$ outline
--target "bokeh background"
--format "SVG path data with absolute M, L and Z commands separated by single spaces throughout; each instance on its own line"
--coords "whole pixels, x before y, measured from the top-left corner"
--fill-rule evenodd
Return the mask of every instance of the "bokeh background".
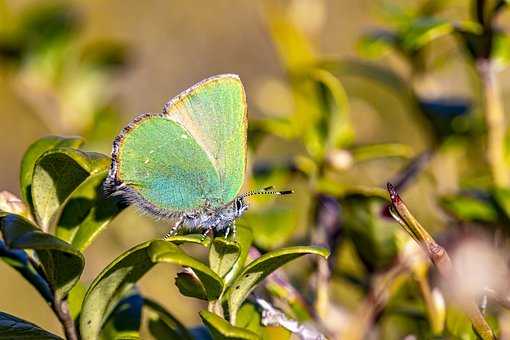
M 212 75 L 223 73 L 239 73 L 247 91 L 250 120 L 266 117 L 285 117 L 296 109 L 284 59 L 271 32 L 272 15 L 280 10 L 305 37 L 320 59 L 350 61 L 339 77 L 348 97 L 348 113 L 357 145 L 376 143 L 393 143 L 396 148 L 387 151 L 391 157 L 379 157 L 351 166 L 351 154 L 339 152 L 334 158 L 339 169 L 335 180 L 346 187 L 352 185 L 381 188 L 416 156 L 438 144 L 424 120 L 410 110 L 398 87 L 381 86 L 369 69 L 358 68 L 358 61 L 383 66 L 412 81 L 414 91 L 427 100 L 446 99 L 475 117 L 481 117 L 481 100 L 473 69 L 453 37 L 439 38 L 426 54 L 434 61 L 425 63 L 426 72 L 420 72 L 398 53 L 389 53 L 376 60 L 360 39 L 373 29 L 395 25 L 396 11 L 411 12 L 415 6 L 407 1 L 288 0 L 284 1 L 219 0 L 215 1 L 113 0 L 62 1 L 0 0 L 0 38 L 4 36 L 0 64 L 0 189 L 19 194 L 19 166 L 23 153 L 34 140 L 48 134 L 85 136 L 87 150 L 109 153 L 113 139 L 123 125 L 139 113 L 160 111 L 167 100 L 198 81 Z M 438 204 L 436 197 L 455 193 L 463 186 L 486 186 L 488 182 L 483 140 L 480 132 L 469 147 L 462 141 L 449 147 L 442 146 L 423 171 L 406 190 L 406 200 L 419 219 L 434 233 L 444 229 L 450 218 Z M 87 260 L 83 281 L 90 282 L 103 267 L 132 245 L 162 234 L 167 228 L 164 222 L 156 222 L 132 209 L 126 209 L 85 253 Z M 0 261 L 0 309 L 33 322 L 60 335 L 60 326 L 39 295 L 15 272 Z M 189 326 L 200 323 L 197 312 L 203 306 L 195 300 L 181 296 L 173 284 L 174 272 L 163 266 L 155 269 L 142 279 L 140 286 L 143 293 L 158 300 Z M 302 150 L 294 143 L 271 137 L 262 140 L 255 153 L 250 154 L 250 162 L 287 162 Z M 463 1 L 448 1 L 441 13 L 442 17 L 462 21 L 469 17 L 469 5 Z M 510 71 L 502 68 L 498 75 L 504 109 L 510 110 Z M 36 47 L 21 46 L 16 35 L 20 27 L 32 32 Z M 473 122 L 459 121 L 452 125 L 461 132 L 484 121 L 476 118 Z M 503 29 L 510 29 L 510 13 L 503 13 L 497 21 Z M 336 287 L 338 296 L 353 300 L 340 284 Z M 44 12 L 60 14 L 45 23 Z M 298 216 L 293 219 L 296 225 L 304 225 Z M 33 26 L 22 26 L 34 19 Z M 43 37 L 54 34 L 52 40 Z

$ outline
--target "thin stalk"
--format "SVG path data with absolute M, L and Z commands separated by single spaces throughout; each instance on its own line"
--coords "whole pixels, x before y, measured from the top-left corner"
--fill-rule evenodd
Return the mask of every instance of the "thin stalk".
M 493 63 L 488 59 L 482 58 L 477 61 L 476 68 L 480 79 L 482 83 L 482 87 L 484 99 L 484 112 L 487 129 L 487 152 L 486 156 L 491 172 L 493 183 L 496 187 L 508 186 L 509 182 L 504 156 L 504 143 L 506 127 L 501 95 Z
M 390 210 L 395 218 L 402 226 L 421 247 L 447 283 L 451 282 L 457 275 L 448 254 L 444 248 L 435 242 L 431 235 L 426 231 L 410 212 L 394 188 L 392 184 L 388 183 L 388 189 L 392 203 L 392 208 Z M 470 319 L 474 328 L 483 340 L 494 340 L 495 336 L 487 322 L 484 318 L 475 301 L 459 301 L 459 298 L 454 301 L 459 304 Z
M 70 315 L 67 300 L 57 301 L 55 298 L 51 305 L 51 307 L 54 312 L 62 325 L 64 332 L 66 340 L 78 340 L 78 336 L 74 321 Z
M 399 260 L 395 265 L 385 272 L 377 275 L 372 282 L 372 286 L 365 299 L 358 308 L 349 324 L 342 332 L 339 339 L 360 340 L 365 339 L 369 330 L 379 314 L 391 297 L 393 292 L 405 281 L 400 279 L 409 271 L 408 263 Z
M 326 195 L 316 194 L 314 220 L 315 227 L 312 232 L 311 239 L 314 244 L 320 244 L 326 246 L 332 250 L 337 248 L 339 221 L 338 217 L 340 209 L 337 201 L 332 197 Z M 330 302 L 329 283 L 331 276 L 331 270 L 330 263 L 320 260 L 317 264 L 316 282 L 315 311 L 321 320 L 325 320 L 330 307 Z M 334 254 L 331 259 L 334 261 Z
M 444 326 L 444 311 L 441 310 L 434 300 L 434 296 L 426 276 L 426 271 L 424 271 L 423 274 L 415 275 L 415 278 L 418 284 L 423 298 L 425 302 L 430 324 L 432 329 L 433 334 L 439 335 L 443 332 Z

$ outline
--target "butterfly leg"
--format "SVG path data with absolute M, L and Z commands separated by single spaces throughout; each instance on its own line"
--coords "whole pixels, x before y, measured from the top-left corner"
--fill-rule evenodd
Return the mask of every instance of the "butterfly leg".
M 232 227 L 232 236 L 235 241 L 237 234 L 237 230 L 235 222 L 233 222 Z
M 208 227 L 202 234 L 201 241 L 204 241 L 206 237 L 207 237 L 210 232 L 213 232 L 213 227 Z
M 172 236 L 176 235 L 179 228 L 183 223 L 184 219 L 184 217 L 181 217 L 168 232 L 163 235 L 163 238 L 164 240 Z
M 235 240 L 236 236 L 236 227 L 235 223 L 232 223 L 232 225 L 228 226 L 226 229 L 225 233 L 224 238 L 227 239 L 231 231 L 232 231 L 232 235 Z

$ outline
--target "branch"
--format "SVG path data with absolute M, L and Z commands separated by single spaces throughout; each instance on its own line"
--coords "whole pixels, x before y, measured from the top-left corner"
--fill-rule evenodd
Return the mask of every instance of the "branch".
M 390 211 L 393 217 L 418 244 L 429 258 L 447 283 L 451 281 L 457 275 L 454 269 L 449 256 L 445 249 L 438 244 L 413 216 L 408 209 L 391 183 L 388 183 L 387 186 L 391 201 Z M 460 304 L 470 319 L 475 329 L 482 339 L 495 339 L 494 334 L 474 301 L 459 301 L 456 298 L 456 302 Z
M 78 340 L 78 337 L 76 327 L 74 321 L 69 313 L 69 309 L 68 304 L 66 298 L 61 301 L 57 301 L 55 298 L 51 305 L 52 309 L 61 323 L 67 340 Z
M 273 307 L 270 303 L 265 300 L 261 298 L 256 297 L 255 301 L 262 310 L 262 318 L 261 323 L 265 326 L 280 326 L 299 336 L 302 340 L 326 340 L 327 338 L 321 333 L 312 327 L 305 325 L 301 324 L 297 321 L 287 317 L 284 313 L 280 311 Z

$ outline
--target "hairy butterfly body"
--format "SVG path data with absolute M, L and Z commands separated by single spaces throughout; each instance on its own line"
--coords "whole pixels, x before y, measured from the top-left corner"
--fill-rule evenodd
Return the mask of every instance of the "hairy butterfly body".
M 176 221 L 172 234 L 183 224 L 193 230 L 229 230 L 237 218 L 247 210 L 246 197 L 253 194 L 285 194 L 290 192 L 277 192 L 266 189 L 256 192 L 239 195 L 244 179 L 246 163 L 247 113 L 246 96 L 238 75 L 226 74 L 205 79 L 169 101 L 165 106 L 162 113 L 155 114 L 147 113 L 138 116 L 128 124 L 114 140 L 112 154 L 112 164 L 105 185 L 106 191 L 110 194 L 119 195 L 151 215 Z

